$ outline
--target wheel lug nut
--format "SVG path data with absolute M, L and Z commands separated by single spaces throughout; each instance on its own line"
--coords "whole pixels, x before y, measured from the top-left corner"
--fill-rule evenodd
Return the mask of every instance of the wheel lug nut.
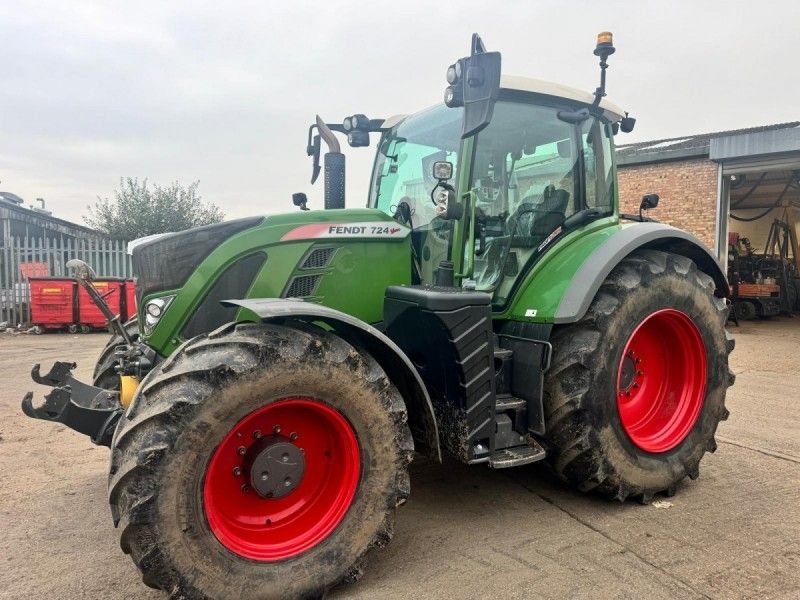
M 242 484 L 241 489 L 240 487 L 242 493 L 247 493 L 249 490 L 249 485 L 245 483 L 246 484 Z
M 290 433 L 289 439 L 293 441 L 297 440 L 299 436 L 296 432 L 291 432 L 293 433 Z
M 244 446 L 239 446 L 237 450 L 237 453 L 242 456 L 245 455 L 246 451 L 246 447 Z
M 269 474 L 267 471 L 263 471 L 261 475 L 261 480 L 263 481 L 267 481 L 269 478 Z
M 288 477 L 287 477 L 284 482 L 285 487 L 290 487 L 292 483 L 290 478 Z
M 241 468 L 237 466 L 238 467 L 234 467 L 233 471 L 233 475 L 238 477 L 239 476 L 241 475 Z
M 273 432 L 276 434 L 280 433 L 281 429 L 281 426 L 277 424 L 273 427 Z
M 257 439 L 261 438 L 262 435 L 260 430 L 255 430 L 253 433 L 253 438 L 256 439 Z

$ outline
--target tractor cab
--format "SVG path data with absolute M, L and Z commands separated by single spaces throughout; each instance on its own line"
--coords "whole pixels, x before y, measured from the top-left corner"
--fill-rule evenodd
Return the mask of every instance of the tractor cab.
M 491 122 L 478 134 L 462 139 L 463 108 L 433 107 L 403 119 L 385 131 L 378 146 L 369 193 L 369 205 L 388 213 L 411 228 L 414 279 L 419 283 L 434 283 L 442 261 L 452 261 L 460 267 L 461 283 L 492 294 L 495 306 L 504 305 L 520 275 L 558 238 L 574 228 L 600 218 L 617 218 L 617 204 L 612 149 L 615 124 L 623 117 L 621 109 L 603 100 L 600 114 L 578 121 L 563 118 L 591 104 L 592 95 L 573 89 L 528 78 L 503 76 Z M 452 176 L 446 184 L 452 187 L 455 201 L 465 204 L 459 224 L 448 218 L 435 195 L 440 184 L 433 167 L 443 161 L 452 164 Z

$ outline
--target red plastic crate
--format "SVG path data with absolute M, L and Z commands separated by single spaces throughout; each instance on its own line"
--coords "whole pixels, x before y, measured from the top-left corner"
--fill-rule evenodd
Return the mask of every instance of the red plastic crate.
M 31 320 L 33 325 L 48 329 L 59 329 L 64 328 L 75 323 L 77 319 L 75 299 L 77 283 L 74 279 L 62 278 L 29 278 L 31 296 L 30 300 Z
M 137 306 L 136 301 L 136 297 L 135 282 L 132 280 L 126 280 L 124 285 L 125 291 L 125 308 L 123 318 L 123 322 L 125 322 L 136 316 L 136 310 Z
M 102 312 L 95 304 L 85 289 L 81 286 L 78 291 L 78 320 L 80 324 L 95 328 L 102 328 L 107 327 L 107 321 Z M 101 278 L 92 281 L 93 285 L 105 300 L 112 312 L 116 315 L 120 314 L 124 289 L 124 280 L 109 278 Z

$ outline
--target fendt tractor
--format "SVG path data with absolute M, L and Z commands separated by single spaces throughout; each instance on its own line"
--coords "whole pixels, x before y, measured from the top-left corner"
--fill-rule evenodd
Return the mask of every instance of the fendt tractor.
M 729 287 L 716 258 L 692 235 L 647 217 L 659 197 L 646 195 L 637 214 L 620 215 L 613 136 L 632 130 L 636 120 L 605 98 L 607 58 L 615 51 L 610 33 L 601 33 L 594 53 L 600 61 L 600 84 L 594 93 L 501 73 L 501 56 L 473 35 L 470 54 L 447 68 L 444 103 L 408 116 L 374 119 L 359 113 L 332 124 L 318 117 L 307 133 L 314 180 L 324 171 L 324 210 L 309 210 L 305 194 L 294 194 L 292 212 L 234 220 L 130 244 L 138 297 L 138 318 L 123 325 L 94 290 L 90 265 L 73 260 L 75 276 L 105 311 L 115 334 L 99 358 L 91 386 L 72 378 L 73 362 L 57 362 L 46 375 L 34 366 L 33 380 L 54 387 L 40 407 L 27 394 L 22 409 L 31 417 L 62 423 L 111 448 L 108 497 L 122 549 L 139 567 L 145 583 L 177 598 L 320 598 L 331 586 L 359 578 L 367 551 L 390 542 L 396 510 L 410 495 L 409 464 L 416 453 L 500 470 L 543 461 L 570 486 L 614 498 L 649 502 L 655 494 L 671 495 L 684 477 L 696 478 L 703 454 L 714 451 L 717 424 L 728 416 L 723 400 L 734 379 L 727 362 L 733 343 L 726 333 Z M 345 161 L 339 142 L 344 137 L 353 148 L 378 144 L 365 208 L 344 208 Z

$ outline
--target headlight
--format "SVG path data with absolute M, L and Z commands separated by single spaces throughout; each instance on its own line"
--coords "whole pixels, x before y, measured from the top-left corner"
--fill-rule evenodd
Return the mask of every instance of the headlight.
M 164 312 L 174 298 L 174 296 L 165 296 L 148 300 L 145 306 L 145 324 L 144 329 L 146 334 L 150 334 L 160 320 Z

